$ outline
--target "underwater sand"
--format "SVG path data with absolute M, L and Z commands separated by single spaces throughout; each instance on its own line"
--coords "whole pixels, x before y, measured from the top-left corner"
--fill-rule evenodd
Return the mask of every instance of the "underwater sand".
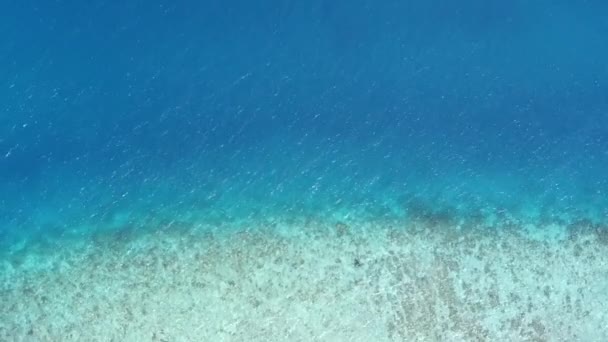
M 486 229 L 460 229 L 435 222 L 346 222 L 323 222 L 311 220 L 299 222 L 276 221 L 243 228 L 193 226 L 167 229 L 141 235 L 107 234 L 87 243 L 50 246 L 2 257 L 0 273 L 0 341 L 604 341 L 608 340 L 608 241 L 604 232 L 583 224 L 578 229 L 570 228 L 565 234 L 542 238 L 517 227 L 503 227 L 490 232 Z M 543 227 L 540 231 L 559 231 L 552 227 Z

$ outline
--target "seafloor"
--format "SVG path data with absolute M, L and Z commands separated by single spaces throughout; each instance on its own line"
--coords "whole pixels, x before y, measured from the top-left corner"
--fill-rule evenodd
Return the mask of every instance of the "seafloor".
M 270 219 L 221 224 L 169 221 L 149 230 L 122 229 L 72 241 L 66 238 L 4 253 L 0 265 L 0 341 L 608 341 L 608 233 L 605 227 L 586 221 L 563 225 L 536 226 L 508 220 L 492 225 L 458 222 L 439 216 L 422 216 L 404 220 Z

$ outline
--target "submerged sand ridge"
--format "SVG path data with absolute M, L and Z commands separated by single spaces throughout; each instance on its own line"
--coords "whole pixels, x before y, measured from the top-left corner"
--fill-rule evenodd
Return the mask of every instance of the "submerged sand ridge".
M 462 229 L 425 222 L 278 222 L 254 224 L 222 233 L 201 227 L 185 230 L 160 230 L 154 233 L 109 238 L 76 248 L 65 247 L 2 261 L 0 303 L 0 340 L 7 341 L 444 341 L 608 341 L 608 244 L 595 229 L 578 229 L 576 233 L 553 239 L 539 239 L 523 229 Z

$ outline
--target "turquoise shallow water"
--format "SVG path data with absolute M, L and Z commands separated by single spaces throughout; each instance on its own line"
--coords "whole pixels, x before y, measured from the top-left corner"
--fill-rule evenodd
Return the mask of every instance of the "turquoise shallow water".
M 150 230 L 162 222 L 181 221 L 218 224 L 249 221 L 253 223 L 270 218 L 313 218 L 331 221 L 348 219 L 369 220 L 396 219 L 404 222 L 424 216 L 457 223 L 493 227 L 505 221 L 542 226 L 553 224 L 565 226 L 583 221 L 603 225 L 607 216 L 605 190 L 592 172 L 603 166 L 590 167 L 584 174 L 568 166 L 553 168 L 527 166 L 514 170 L 503 166 L 487 170 L 459 167 L 435 161 L 420 161 L 420 156 L 400 155 L 380 155 L 379 151 L 364 152 L 345 148 L 333 151 L 303 151 L 299 146 L 290 147 L 280 143 L 262 149 L 262 157 L 245 152 L 222 156 L 218 155 L 212 160 L 188 160 L 163 169 L 135 171 L 128 166 L 109 177 L 102 175 L 69 179 L 70 168 L 40 178 L 41 183 L 25 191 L 23 185 L 12 185 L 22 196 L 5 201 L 3 209 L 4 245 L 42 238 L 59 239 L 68 234 L 71 239 L 104 231 L 129 229 Z

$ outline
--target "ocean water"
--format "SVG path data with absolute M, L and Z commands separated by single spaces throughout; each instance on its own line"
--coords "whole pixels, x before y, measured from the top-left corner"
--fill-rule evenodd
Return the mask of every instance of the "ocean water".
M 423 256 L 428 248 L 455 258 L 464 255 L 441 242 L 447 236 L 492 244 L 514 246 L 487 260 L 487 268 L 498 267 L 508 259 L 523 280 L 527 262 L 539 264 L 558 255 L 565 273 L 553 273 L 536 285 L 540 288 L 566 283 L 584 287 L 586 300 L 608 289 L 605 255 L 608 230 L 608 50 L 608 4 L 602 1 L 390 1 L 141 1 L 8 1 L 3 2 L 0 17 L 0 241 L 3 259 L 1 300 L 21 308 L 0 316 L 0 336 L 9 340 L 110 340 L 109 330 L 120 340 L 196 339 L 167 322 L 153 321 L 163 328 L 144 338 L 138 313 L 116 324 L 111 309 L 89 335 L 64 335 L 76 302 L 63 298 L 44 315 L 32 308 L 43 299 L 25 299 L 24 278 L 46 292 L 64 293 L 67 283 L 82 281 L 88 286 L 82 275 L 102 271 L 113 258 L 121 260 L 123 280 L 151 272 L 133 265 L 138 250 L 183 264 L 185 274 L 193 274 L 188 260 L 170 253 L 218 252 L 206 257 L 230 260 L 236 254 L 248 255 L 247 263 L 266 258 L 255 253 L 287 238 L 284 258 L 334 267 L 332 250 L 356 251 L 355 270 L 390 249 L 386 229 L 432 226 L 431 235 L 408 235 L 408 251 Z M 476 330 L 450 316 L 416 310 L 428 328 L 384 321 L 367 330 L 358 323 L 376 314 L 362 310 L 353 321 L 332 318 L 313 320 L 315 303 L 325 302 L 337 317 L 348 311 L 345 300 L 304 300 L 299 321 L 272 320 L 258 311 L 253 326 L 263 321 L 277 330 L 247 338 L 247 329 L 228 324 L 229 318 L 196 336 L 232 340 L 361 340 L 480 340 L 496 338 L 554 340 L 601 340 L 608 335 L 608 302 L 568 309 L 560 298 L 576 294 L 568 289 L 535 306 L 548 312 L 522 318 L 532 333 L 491 322 Z M 530 297 L 536 286 L 501 288 L 487 300 Z M 357 242 L 340 244 L 317 231 L 321 226 L 349 232 Z M 573 319 L 571 330 L 561 332 L 547 323 L 561 314 Z M 294 269 L 267 270 L 261 266 L 255 277 L 287 277 Z M 461 267 L 448 267 L 451 280 L 478 279 Z M 442 321 L 460 327 L 463 335 L 436 335 Z M 330 272 L 280 289 L 312 288 Z M 390 293 L 381 283 L 393 273 L 383 277 L 361 276 L 364 282 L 379 279 L 373 293 Z M 83 292 L 89 303 L 109 301 L 94 290 Z M 234 237 L 245 232 L 259 237 L 236 247 Z M 159 251 L 148 246 L 164 246 L 163 233 L 180 242 Z M 88 265 L 82 249 L 98 251 L 95 266 Z M 307 326 L 300 335 L 290 335 L 279 328 L 285 326 Z M 235 304 L 253 289 L 244 287 L 230 297 Z M 155 279 L 155 284 L 174 284 L 176 275 Z M 357 271 L 336 272 L 336 285 Z M 223 248 L 204 245 L 212 232 Z M 123 294 L 126 299 L 147 293 L 139 288 Z M 231 277 L 218 270 L 214 282 L 222 283 Z M 298 300 L 267 304 L 270 311 Z M 512 243 L 511 231 L 527 231 Z M 162 302 L 178 301 L 165 290 Z M 207 318 L 209 305 L 196 312 Z M 416 287 L 428 288 L 423 276 Z M 215 305 L 230 308 L 227 299 Z M 397 312 L 388 304 L 383 313 Z

